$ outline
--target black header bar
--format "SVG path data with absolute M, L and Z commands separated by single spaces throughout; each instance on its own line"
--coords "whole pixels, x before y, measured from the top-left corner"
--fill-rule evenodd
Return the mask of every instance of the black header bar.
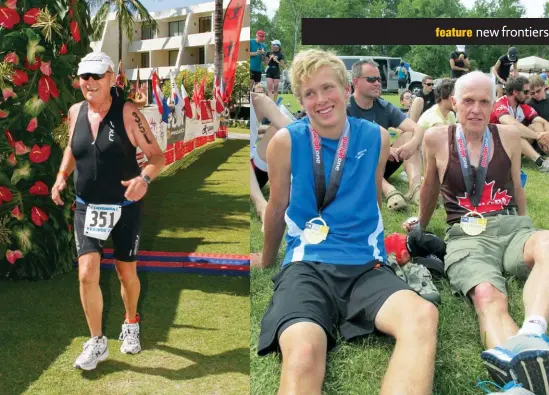
M 302 23 L 302 44 L 307 45 L 420 45 L 493 44 L 529 44 L 538 45 L 549 44 L 549 19 L 538 18 L 502 19 L 479 18 L 461 19 L 442 19 L 428 18 L 422 19 L 402 18 L 398 19 L 376 18 L 303 18 Z

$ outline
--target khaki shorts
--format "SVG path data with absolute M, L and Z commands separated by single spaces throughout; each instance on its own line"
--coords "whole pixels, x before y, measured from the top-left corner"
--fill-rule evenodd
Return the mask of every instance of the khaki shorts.
M 448 231 L 446 236 L 447 248 L 445 259 L 445 271 L 454 290 L 465 295 L 473 288 L 482 282 L 488 282 L 506 295 L 506 284 L 503 272 L 525 280 L 531 270 L 524 264 L 524 246 L 529 237 L 536 232 L 529 217 L 513 215 L 498 215 L 493 217 L 487 217 L 488 223 L 486 230 L 478 236 L 470 236 L 464 233 L 459 223 L 453 225 Z

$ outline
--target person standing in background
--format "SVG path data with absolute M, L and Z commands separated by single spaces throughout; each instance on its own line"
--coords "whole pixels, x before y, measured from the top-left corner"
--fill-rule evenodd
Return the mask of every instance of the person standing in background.
M 263 60 L 265 53 L 266 47 L 264 43 L 265 41 L 265 32 L 259 29 L 256 33 L 256 38 L 250 42 L 250 91 L 253 91 L 254 85 L 261 82 L 262 68 L 263 64 Z
M 451 70 L 451 78 L 458 78 L 470 71 L 470 62 L 468 57 L 465 51 L 465 45 L 456 45 L 456 50 L 451 53 L 449 61 Z

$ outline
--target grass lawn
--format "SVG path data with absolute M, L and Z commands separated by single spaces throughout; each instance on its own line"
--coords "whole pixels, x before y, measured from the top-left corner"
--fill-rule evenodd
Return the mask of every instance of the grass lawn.
M 232 127 L 228 128 L 228 130 L 229 132 L 245 134 L 250 134 L 250 129 L 248 128 L 241 128 L 235 127 Z
M 4 363 L 0 364 L 0 394 L 249 394 L 249 278 L 206 275 L 140 272 L 141 296 L 138 310 L 142 316 L 141 337 L 143 352 L 135 356 L 120 354 L 118 337 L 124 314 L 118 279 L 113 271 L 101 271 L 101 285 L 104 301 L 103 329 L 109 340 L 110 357 L 92 372 L 73 370 L 72 365 L 89 334 L 79 299 L 78 280 L 76 271 L 43 282 L 0 282 L 0 335 Z M 209 144 L 168 168 L 161 177 L 152 184 L 146 203 L 141 246 L 142 250 L 247 254 L 249 250 L 249 181 L 248 166 L 249 150 L 247 141 L 232 140 Z
M 479 356 L 482 350 L 475 313 L 470 304 L 464 299 L 452 295 L 448 281 L 440 278 L 435 282 L 442 295 L 443 301 L 440 311 L 434 394 L 439 395 L 464 395 L 483 394 L 481 390 L 474 388 L 478 378 L 487 379 L 489 378 Z M 356 395 L 377 394 L 395 342 L 390 338 L 379 334 L 375 334 L 352 344 L 339 342 L 335 350 L 328 354 L 328 360 L 325 383 L 323 389 L 325 395 L 351 394 Z M 271 277 L 280 270 L 280 261 L 283 256 L 285 244 L 279 252 L 279 260 L 275 266 L 262 271 L 251 270 L 251 346 L 250 350 L 251 386 L 251 393 L 255 395 L 276 393 L 280 376 L 280 356 L 271 354 L 267 357 L 257 357 L 257 346 L 261 319 L 273 292 Z M 528 175 L 528 180 L 525 188 L 527 197 L 529 214 L 538 228 L 547 228 L 547 214 L 546 208 L 549 203 L 549 177 L 537 171 L 532 164 L 524 162 L 523 169 Z M 387 211 L 385 203 L 382 211 L 386 234 L 393 232 L 402 232 L 401 223 L 409 216 L 416 214 L 417 206 L 410 206 L 407 212 L 397 213 Z M 522 283 L 511 278 L 508 283 L 511 314 L 520 325 L 523 319 L 522 294 Z M 258 218 L 253 208 L 251 208 L 251 252 L 258 252 L 262 250 L 263 239 Z M 442 237 L 446 227 L 443 210 L 438 209 L 431 221 L 429 229 Z M 396 174 L 390 180 L 399 190 L 406 191 L 407 187 Z

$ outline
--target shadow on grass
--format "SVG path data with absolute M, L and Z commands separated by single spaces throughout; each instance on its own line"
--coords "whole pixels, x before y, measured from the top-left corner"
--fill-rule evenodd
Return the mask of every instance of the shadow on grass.
M 180 369 L 156 368 L 141 367 L 122 362 L 109 360 L 102 363 L 101 368 L 93 371 L 83 371 L 81 375 L 87 379 L 94 380 L 102 378 L 106 375 L 122 371 L 130 371 L 143 374 L 161 376 L 170 380 L 189 380 L 207 376 L 228 373 L 240 373 L 245 375 L 249 375 L 249 349 L 245 348 L 238 348 L 214 355 L 206 355 L 199 353 L 175 348 L 167 346 L 157 345 L 156 349 L 173 354 L 193 362 L 190 366 Z
M 249 221 L 234 219 L 248 213 L 248 195 L 215 193 L 215 187 L 222 184 L 205 180 L 232 156 L 249 143 L 236 140 L 213 146 L 188 158 L 183 164 L 174 164 L 164 176 L 155 181 L 146 201 L 141 250 L 193 252 L 200 245 L 213 245 L 211 252 L 224 252 L 221 245 L 233 245 L 236 250 L 242 242 L 238 236 L 226 241 L 209 241 L 199 237 L 186 237 L 183 230 L 203 229 L 225 234 L 228 230 L 249 238 Z M 0 394 L 21 394 L 47 370 L 54 361 L 62 355 L 77 336 L 88 337 L 89 333 L 79 299 L 78 273 L 74 271 L 48 281 L 28 283 L 0 281 L 0 336 L 3 356 L 8 363 L 0 363 Z M 167 273 L 140 272 L 141 292 L 138 310 L 142 317 L 141 338 L 144 349 L 160 349 L 193 361 L 193 365 L 180 370 L 142 367 L 113 361 L 104 363 L 91 375 L 104 376 L 123 369 L 141 373 L 161 375 L 175 381 L 228 372 L 241 372 L 249 375 L 249 349 L 240 348 L 215 355 L 207 355 L 158 344 L 167 342 L 170 329 L 196 331 L 223 336 L 223 328 L 211 328 L 192 324 L 193 317 L 185 317 L 186 324 L 174 324 L 178 309 L 184 309 L 185 301 L 180 301 L 182 290 L 196 290 L 206 294 L 222 294 L 249 297 L 249 278 Z M 104 300 L 103 333 L 110 339 L 118 338 L 125 311 L 120 296 L 120 285 L 115 272 L 102 270 L 100 282 Z M 238 159 L 233 171 L 248 170 L 246 157 L 246 166 L 241 167 Z M 172 230 L 173 237 L 158 237 L 159 233 Z M 238 253 L 247 254 L 249 247 Z M 236 185 L 235 190 L 242 189 L 242 185 Z M 230 315 L 230 306 L 225 312 Z

